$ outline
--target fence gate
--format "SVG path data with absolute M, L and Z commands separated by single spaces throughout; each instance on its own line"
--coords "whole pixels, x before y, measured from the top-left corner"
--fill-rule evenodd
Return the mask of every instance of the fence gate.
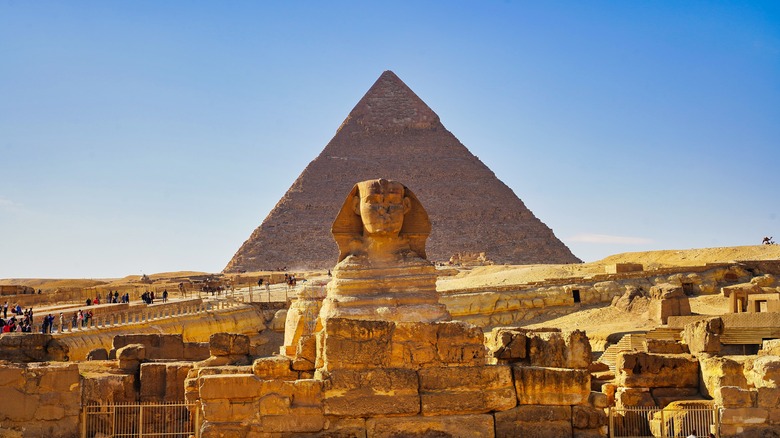
M 200 434 L 200 410 L 196 404 L 189 404 L 182 402 L 170 402 L 166 403 L 134 403 L 105 405 L 95 404 L 83 405 L 82 412 L 81 438 L 129 438 L 133 437 L 186 438 L 192 437 L 199 438 Z
M 719 438 L 719 409 L 716 405 L 711 407 L 687 407 L 676 409 L 653 407 L 640 407 L 610 408 L 609 415 L 609 429 L 611 438 L 646 437 L 667 438 L 686 437 L 696 431 L 696 437 L 708 437 L 710 433 Z

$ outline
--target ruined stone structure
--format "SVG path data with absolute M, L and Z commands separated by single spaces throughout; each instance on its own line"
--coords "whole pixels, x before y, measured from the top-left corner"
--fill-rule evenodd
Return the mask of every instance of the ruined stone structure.
M 523 203 L 505 184 L 444 127 L 435 113 L 391 71 L 385 71 L 350 113 L 333 138 L 315 160 L 310 163 L 267 217 L 237 252 L 224 270 L 229 272 L 276 269 L 280 267 L 329 269 L 337 262 L 339 253 L 328 231 L 343 198 L 355 182 L 380 176 L 404 182 L 426 206 L 433 227 L 426 251 L 430 260 L 445 261 L 457 253 L 485 252 L 488 258 L 497 263 L 527 264 L 536 263 L 575 263 L 580 261 Z

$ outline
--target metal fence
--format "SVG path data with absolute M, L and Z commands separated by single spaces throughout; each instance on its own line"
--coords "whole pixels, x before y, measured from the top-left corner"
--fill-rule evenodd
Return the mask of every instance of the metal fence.
M 81 438 L 128 438 L 132 437 L 179 438 L 200 437 L 200 410 L 196 404 L 189 404 L 182 402 L 170 402 L 166 403 L 135 403 L 104 405 L 93 404 L 82 406 Z
M 719 438 L 719 410 L 717 406 L 709 407 L 700 407 L 696 406 L 676 409 L 655 407 L 640 407 L 610 408 L 609 415 L 610 438 L 648 437 L 669 438 L 686 437 L 695 432 L 697 437 L 708 437 L 712 434 Z

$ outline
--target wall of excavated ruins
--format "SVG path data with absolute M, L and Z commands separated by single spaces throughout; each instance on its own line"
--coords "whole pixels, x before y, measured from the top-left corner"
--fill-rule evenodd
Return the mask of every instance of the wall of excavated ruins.
M 754 273 L 739 265 L 718 265 L 703 267 L 692 267 L 680 272 L 680 268 L 613 274 L 603 274 L 587 278 L 558 279 L 518 286 L 497 287 L 463 290 L 449 290 L 441 294 L 440 301 L 446 305 L 453 319 L 465 321 L 481 327 L 493 327 L 518 325 L 541 316 L 552 317 L 573 313 L 583 306 L 610 303 L 629 289 L 641 288 L 648 292 L 652 286 L 667 283 L 683 286 L 686 292 L 692 294 L 718 294 L 722 286 L 751 280 Z
M 490 334 L 487 350 L 482 329 L 462 322 L 448 322 L 428 324 L 329 319 L 323 331 L 313 338 L 304 339 L 295 357 L 275 357 L 256 359 L 250 367 L 205 367 L 192 370 L 186 386 L 188 400 L 198 400 L 203 410 L 203 437 L 279 434 L 321 434 L 325 436 L 358 436 L 387 437 L 426 434 L 430 436 L 538 436 L 541 428 L 547 436 L 606 436 L 606 396 L 590 390 L 590 349 L 586 336 L 580 332 L 533 332 L 511 329 Z

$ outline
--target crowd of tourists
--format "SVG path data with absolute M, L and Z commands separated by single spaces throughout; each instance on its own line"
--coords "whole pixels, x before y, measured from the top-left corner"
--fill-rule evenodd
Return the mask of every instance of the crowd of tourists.
M 20 305 L 16 304 L 10 306 L 11 312 L 11 318 L 8 317 L 9 305 L 6 300 L 2 310 L 2 318 L 0 318 L 0 330 L 2 333 L 17 332 L 33 332 L 33 308 L 23 309 Z

